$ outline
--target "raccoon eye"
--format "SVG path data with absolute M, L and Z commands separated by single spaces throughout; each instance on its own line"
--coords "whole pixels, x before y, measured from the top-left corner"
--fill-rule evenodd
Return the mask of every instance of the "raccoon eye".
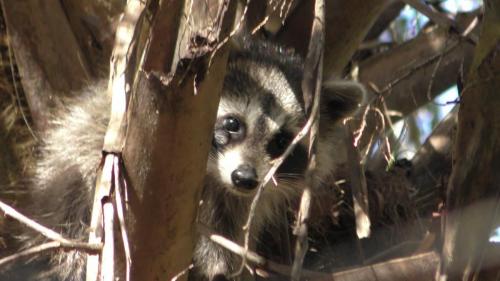
M 234 117 L 226 117 L 223 122 L 223 126 L 227 131 L 232 132 L 237 132 L 239 131 L 241 126 L 239 120 Z
M 279 133 L 275 135 L 271 141 L 269 143 L 267 149 L 268 154 L 273 158 L 276 158 L 283 154 L 287 147 L 288 147 L 292 140 L 292 136 L 290 133 L 286 132 L 279 132 Z

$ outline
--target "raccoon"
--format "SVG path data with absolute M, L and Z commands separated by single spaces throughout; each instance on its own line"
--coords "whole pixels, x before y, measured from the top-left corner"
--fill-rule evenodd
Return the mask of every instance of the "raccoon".
M 282 154 L 306 121 L 301 86 L 303 62 L 301 58 L 292 51 L 270 43 L 246 41 L 241 47 L 230 54 L 214 131 L 199 210 L 198 219 L 216 232 L 241 244 L 244 227 L 250 204 L 258 186 L 276 158 Z M 31 189 L 31 193 L 40 222 L 58 230 L 65 236 L 75 239 L 85 239 L 89 222 L 95 179 L 95 172 L 100 162 L 102 145 L 109 118 L 110 99 L 104 94 L 106 83 L 101 82 L 82 92 L 81 98 L 52 121 L 53 126 L 45 136 Z M 338 81 L 323 86 L 317 152 L 317 168 L 315 182 L 321 185 L 330 178 L 336 166 L 344 157 L 340 146 L 339 121 L 357 109 L 363 95 L 363 88 L 355 82 Z M 267 184 L 258 206 L 252 226 L 252 241 L 256 242 L 266 226 L 279 223 L 279 215 L 300 192 L 304 182 L 308 156 L 306 143 L 300 143 L 277 171 L 274 182 Z M 233 272 L 238 269 L 240 259 L 202 235 L 196 245 L 193 259 L 195 267 L 190 280 L 213 280 L 221 277 L 230 279 Z M 82 253 L 70 251 L 45 256 L 51 268 L 40 276 L 45 280 L 79 281 L 84 279 L 85 257 Z M 40 243 L 40 239 L 31 238 L 32 244 Z
M 199 216 L 199 220 L 216 232 L 234 241 L 243 243 L 243 227 L 246 222 L 251 202 L 258 186 L 271 167 L 274 160 L 282 155 L 292 140 L 305 124 L 307 117 L 305 113 L 301 87 L 303 68 L 302 59 L 291 50 L 265 42 L 247 42 L 241 51 L 231 53 L 215 124 L 213 142 L 209 157 Z M 360 84 L 350 81 L 336 81 L 323 85 L 322 100 L 317 148 L 317 168 L 314 172 L 316 189 L 326 186 L 331 179 L 336 166 L 346 160 L 342 145 L 343 136 L 339 121 L 355 111 L 363 99 L 364 89 Z M 254 245 L 266 226 L 279 224 L 291 200 L 300 195 L 304 185 L 308 160 L 308 144 L 304 141 L 297 145 L 293 152 L 278 169 L 274 177 L 274 181 L 268 183 L 256 209 L 256 213 L 251 228 Z M 237 271 L 240 265 L 241 259 L 202 236 L 195 247 L 194 259 L 197 272 L 209 280 L 226 278 Z

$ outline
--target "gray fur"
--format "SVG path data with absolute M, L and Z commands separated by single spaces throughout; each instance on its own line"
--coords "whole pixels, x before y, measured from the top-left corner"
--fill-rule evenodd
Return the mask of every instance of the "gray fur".
M 254 166 L 259 182 L 271 166 L 272 158 L 269 153 L 280 147 L 271 144 L 279 133 L 285 131 L 292 137 L 300 130 L 306 119 L 303 108 L 300 88 L 302 63 L 300 58 L 289 51 L 267 43 L 245 42 L 242 50 L 233 53 L 230 57 L 228 73 L 225 80 L 216 124 L 214 142 L 224 145 L 214 145 L 210 154 L 199 214 L 199 221 L 226 237 L 242 243 L 242 229 L 254 191 L 240 191 L 232 185 L 230 174 L 236 163 Z M 53 128 L 49 130 L 40 149 L 40 157 L 32 189 L 34 210 L 41 223 L 53 227 L 69 238 L 86 240 L 96 171 L 100 161 L 103 138 L 107 126 L 110 102 L 104 93 L 106 85 L 102 83 L 83 92 L 81 99 L 53 120 Z M 265 225 L 278 223 L 278 216 L 292 198 L 298 195 L 304 179 L 306 152 L 306 145 L 301 143 L 296 152 L 275 175 L 279 186 L 270 183 L 266 188 L 252 226 L 252 236 L 255 244 Z M 336 145 L 338 132 L 335 128 L 338 119 L 352 111 L 359 101 L 359 95 L 341 95 L 341 102 L 333 103 L 336 107 L 345 105 L 349 108 L 325 108 L 326 111 L 337 110 L 340 114 L 322 114 L 318 146 L 318 170 L 315 174 L 319 184 L 329 177 L 342 157 Z M 219 275 L 228 276 L 237 269 L 239 259 L 202 236 L 196 246 L 194 257 L 196 272 L 192 278 L 212 279 Z M 84 255 L 76 252 L 60 252 L 50 258 L 51 270 L 44 274 L 55 280 L 81 281 L 84 275 Z M 244 127 L 240 133 L 230 134 L 221 127 L 225 117 L 230 115 L 238 117 Z M 41 238 L 30 239 L 30 244 L 40 243 Z M 351 84 L 357 90 L 361 88 L 355 84 Z

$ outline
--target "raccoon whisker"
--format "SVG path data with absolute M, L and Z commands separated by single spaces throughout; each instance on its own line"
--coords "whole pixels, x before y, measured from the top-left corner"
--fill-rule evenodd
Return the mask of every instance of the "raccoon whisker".
M 293 178 L 283 177 L 279 177 L 281 178 L 277 178 L 279 179 L 279 183 L 300 183 L 304 182 L 303 178 Z
M 280 188 L 285 187 L 283 188 L 294 189 L 301 189 L 305 186 L 302 184 L 297 182 L 291 181 L 281 181 L 279 187 Z
M 295 179 L 285 178 L 279 178 L 278 182 L 279 186 L 287 185 L 292 187 L 295 188 L 300 187 L 298 188 L 303 187 L 304 181 L 302 180 L 299 181 Z
M 277 178 L 280 182 L 282 181 L 286 181 L 284 180 L 295 182 L 300 181 L 304 181 L 304 178 L 302 177 L 277 177 Z
M 298 173 L 284 173 L 280 172 L 282 173 L 277 173 L 277 175 L 293 176 L 298 176 L 302 177 L 305 175 Z
M 275 176 L 277 177 L 277 178 L 281 180 L 282 179 L 288 179 L 303 180 L 304 178 L 304 176 L 303 175 L 287 174 L 279 174 Z

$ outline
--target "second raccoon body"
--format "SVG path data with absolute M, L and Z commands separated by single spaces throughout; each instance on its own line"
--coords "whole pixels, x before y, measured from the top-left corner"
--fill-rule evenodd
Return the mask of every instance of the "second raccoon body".
M 230 56 L 216 121 L 199 212 L 198 220 L 221 235 L 240 243 L 250 204 L 257 187 L 271 166 L 274 159 L 280 156 L 306 120 L 302 99 L 301 83 L 302 77 L 302 60 L 289 51 L 268 43 L 245 42 L 242 50 L 234 51 Z M 56 118 L 40 149 L 41 156 L 37 166 L 35 179 L 31 191 L 38 221 L 56 229 L 65 236 L 76 239 L 85 239 L 89 222 L 95 178 L 95 172 L 100 162 L 103 139 L 107 127 L 110 101 L 103 92 L 107 86 L 103 83 L 83 91 L 81 99 Z M 361 87 L 352 82 L 339 82 L 324 86 L 322 96 L 321 118 L 317 150 L 317 170 L 314 174 L 318 185 L 330 177 L 342 155 L 338 147 L 338 121 L 354 110 L 360 101 L 363 92 Z M 252 236 L 255 242 L 266 225 L 278 224 L 278 215 L 287 205 L 290 199 L 298 195 L 305 178 L 304 174 L 307 166 L 307 145 L 299 144 L 292 155 L 286 160 L 275 175 L 276 186 L 273 182 L 268 184 L 259 203 L 252 227 Z M 238 267 L 240 259 L 202 236 L 197 243 L 194 255 L 195 273 L 193 279 L 212 279 L 222 276 L 228 278 Z M 85 254 L 64 251 L 48 258 L 52 267 L 43 274 L 46 280 L 80 281 L 84 279 Z

